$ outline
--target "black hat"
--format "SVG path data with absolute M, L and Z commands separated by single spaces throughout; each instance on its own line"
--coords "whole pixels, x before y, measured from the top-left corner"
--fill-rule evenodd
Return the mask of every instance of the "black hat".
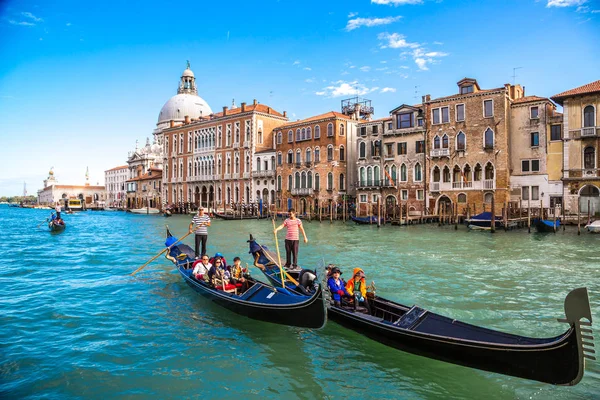
M 341 274 L 340 275 L 342 274 L 341 270 L 337 267 L 333 267 L 330 273 L 332 274 L 337 273 Z

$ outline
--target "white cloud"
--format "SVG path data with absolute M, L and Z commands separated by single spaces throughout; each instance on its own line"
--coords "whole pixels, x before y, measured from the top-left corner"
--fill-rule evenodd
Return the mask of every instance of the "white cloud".
M 548 0 L 547 7 L 565 7 L 576 6 L 580 6 L 586 3 L 588 1 L 586 0 Z
M 36 16 L 29 12 L 22 12 L 21 15 L 34 21 L 35 22 L 43 22 L 43 19 L 41 18 L 36 17 Z
M 388 67 L 383 67 L 381 68 L 377 68 L 374 70 L 379 71 L 384 71 L 388 70 Z
M 306 84 L 307 83 L 312 83 L 316 81 L 312 78 L 307 78 L 309 79 L 305 79 Z
M 417 43 L 411 43 L 407 42 L 404 36 L 400 34 L 396 33 L 389 34 L 388 32 L 378 34 L 378 39 L 387 42 L 384 44 L 380 44 L 380 49 L 391 48 L 418 48 L 420 45 Z
M 348 18 L 352 18 L 358 15 L 358 12 L 351 12 L 348 14 Z
M 298 65 L 301 63 L 299 62 L 301 61 L 297 60 L 295 61 L 294 61 L 292 65 Z
M 9 23 L 13 25 L 24 26 L 35 26 L 35 24 L 30 22 L 22 21 L 8 20 Z
M 395 93 L 396 91 L 396 89 L 395 88 L 385 87 L 382 89 L 381 89 L 380 93 L 386 93 L 390 92 L 391 93 Z
M 424 54 L 426 55 L 424 56 L 431 57 L 443 57 L 448 55 L 448 53 L 440 52 L 429 52 Z
M 380 61 L 381 64 L 385 64 L 388 62 L 386 61 Z
M 428 70 L 427 63 L 427 62 L 425 59 L 421 58 L 415 58 L 415 62 L 419 68 L 419 69 L 424 70 Z
M 386 5 L 391 5 L 396 6 L 405 5 L 420 4 L 424 1 L 422 0 L 371 0 L 371 3 L 375 4 Z
M 345 29 L 349 31 L 359 28 L 363 26 L 370 27 L 390 24 L 400 19 L 401 15 L 396 17 L 374 18 L 357 18 L 349 20 Z
M 371 68 L 370 66 L 362 66 L 364 67 L 360 67 L 359 69 L 364 72 L 369 72 Z
M 434 40 L 433 44 L 438 45 L 443 45 L 443 42 L 435 41 Z
M 304 67 L 303 70 L 309 71 L 313 70 L 309 67 Z
M 336 97 L 354 95 L 364 95 L 378 90 L 380 87 L 375 87 L 369 88 L 362 84 L 357 81 L 347 82 L 342 80 L 335 82 L 331 85 L 324 88 L 320 91 L 314 93 L 319 96 Z
M 72 23 L 68 22 L 66 24 L 67 27 L 72 25 Z

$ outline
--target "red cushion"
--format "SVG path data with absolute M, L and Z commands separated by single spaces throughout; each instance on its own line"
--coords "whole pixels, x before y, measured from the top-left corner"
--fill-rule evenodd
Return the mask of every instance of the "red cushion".
M 239 283 L 236 283 L 235 286 L 237 288 L 242 288 L 243 284 Z
M 227 284 L 224 289 L 222 285 L 219 285 L 215 286 L 215 289 L 220 290 L 232 290 L 236 289 L 237 286 L 232 284 Z

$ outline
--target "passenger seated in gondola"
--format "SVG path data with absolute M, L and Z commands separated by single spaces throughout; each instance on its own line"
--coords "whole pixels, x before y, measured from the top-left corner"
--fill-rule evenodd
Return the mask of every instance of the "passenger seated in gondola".
M 210 258 L 209 262 L 213 265 L 215 264 L 215 260 L 218 258 L 221 258 L 223 266 L 223 267 L 228 269 L 229 271 L 226 260 L 223 255 L 219 252 L 218 252 L 211 258 Z
M 212 265 L 209 261 L 208 255 L 204 255 L 200 260 L 195 261 L 193 265 L 194 269 L 193 268 L 192 274 L 197 280 L 201 280 L 208 281 L 209 279 L 209 273 L 212 267 Z
M 366 282 L 364 271 L 360 268 L 355 268 L 353 272 L 353 277 L 348 281 L 346 285 L 346 289 L 350 295 L 354 297 L 354 306 L 356 310 L 361 303 L 367 310 L 370 315 L 371 313 L 371 309 L 369 303 L 367 299 Z
M 344 286 L 344 282 L 340 277 L 342 273 L 339 268 L 333 267 L 331 270 L 331 275 L 328 280 L 327 283 L 329 290 L 332 295 L 334 302 L 336 306 L 340 307 L 342 298 L 351 298 L 350 294 Z
M 225 267 L 223 261 L 221 257 L 214 257 L 214 263 L 208 274 L 211 283 L 216 287 L 224 287 L 228 285 L 231 277 L 230 273 Z
M 231 278 L 230 280 L 232 284 L 236 285 L 236 287 L 240 287 L 241 292 L 245 292 L 248 288 L 248 282 L 245 276 L 248 270 L 241 266 L 241 261 L 239 257 L 235 257 L 233 260 L 233 264 L 230 268 Z

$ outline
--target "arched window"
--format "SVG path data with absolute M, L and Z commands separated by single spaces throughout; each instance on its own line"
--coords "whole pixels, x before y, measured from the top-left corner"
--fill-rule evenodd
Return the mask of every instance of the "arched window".
M 306 131 L 307 139 L 311 139 L 311 127 L 307 127 L 309 128 L 306 128 Z
M 462 131 L 458 133 L 456 137 L 456 150 L 460 150 L 464 151 L 466 148 L 466 137 L 465 135 Z
M 487 128 L 484 135 L 484 148 L 487 149 L 493 149 L 494 147 L 494 132 L 489 128 Z
M 320 161 L 320 151 L 319 147 L 316 147 L 314 151 L 314 161 L 315 163 L 319 163 Z
M 595 168 L 596 163 L 595 148 L 591 146 L 589 146 L 584 149 L 584 168 L 587 169 L 591 169 Z
M 373 184 L 373 172 L 371 166 L 367 167 L 367 186 L 372 186 Z
M 299 148 L 296 152 L 296 163 L 299 164 L 301 163 L 301 152 Z
M 307 186 L 307 179 L 306 172 L 303 171 L 301 174 L 301 188 L 306 188 Z
M 311 171 L 308 171 L 307 176 L 307 186 L 308 188 L 312 188 L 313 186 L 313 176 Z
M 443 170 L 443 174 L 442 176 L 443 182 L 448 183 L 450 182 L 450 170 L 448 166 L 445 166 Z
M 343 173 L 339 175 L 339 190 L 341 191 L 345 190 L 345 177 Z
M 320 137 L 320 126 L 316 125 L 314 129 L 315 133 L 314 135 L 315 139 L 321 138 Z
M 296 141 L 300 141 L 301 139 L 301 131 L 299 127 L 296 131 Z
M 343 145 L 341 145 L 340 148 L 340 153 L 339 160 L 341 161 L 345 161 L 345 149 Z
M 327 150 L 327 161 L 332 161 L 333 159 L 333 145 L 328 145 Z
M 282 144 L 282 132 L 278 132 L 277 137 L 277 144 Z
M 301 173 L 297 172 L 295 174 L 295 187 L 296 189 L 300 188 L 300 174 Z
M 391 168 L 391 172 L 390 174 L 393 181 L 392 184 L 395 184 L 397 181 L 397 167 L 394 165 L 393 164 Z
M 493 165 L 489 162 L 488 162 L 485 167 L 485 179 L 488 180 L 494 179 L 494 169 Z
M 449 139 L 447 134 L 444 134 L 442 138 L 442 148 L 446 149 L 449 148 Z
M 317 172 L 314 177 L 315 182 L 314 183 L 314 189 L 315 191 L 319 191 L 320 189 L 320 176 Z
M 457 165 L 456 164 L 453 170 L 453 182 L 460 183 L 461 181 L 461 172 L 462 174 L 461 168 Z
M 344 124 L 340 124 L 340 128 L 339 131 L 340 136 L 343 136 L 344 134 L 345 129 Z
M 433 182 L 440 182 L 440 170 L 438 166 L 435 166 L 432 173 L 433 178 Z
M 288 132 L 288 143 L 292 143 L 293 141 L 293 132 L 294 131 L 290 130 Z
M 257 171 L 261 171 L 261 158 L 259 157 L 258 156 L 256 164 L 257 166 Z
M 589 105 L 584 108 L 584 114 L 583 112 L 584 117 L 583 122 L 583 127 L 594 127 L 595 125 L 595 111 L 593 106 Z
M 366 158 L 366 143 L 364 142 L 360 142 L 359 147 L 359 158 Z
M 492 202 L 493 197 L 493 193 L 487 192 L 489 193 L 485 193 L 484 198 L 484 202 L 489 204 L 490 203 Z
M 400 178 L 402 182 L 406 182 L 407 180 L 407 167 L 404 163 L 401 165 L 400 172 Z
M 361 167 L 359 171 L 360 186 L 364 186 L 366 183 L 366 172 L 364 167 Z
M 306 149 L 305 161 L 308 163 L 310 163 L 312 160 L 311 154 L 312 156 L 311 149 L 309 148 Z
M 439 136 L 436 135 L 434 139 L 434 149 L 439 149 L 440 147 L 440 140 Z
M 331 123 L 329 123 L 327 127 L 327 136 L 329 137 L 333 136 L 333 124 Z
M 306 139 L 306 129 L 304 128 L 302 128 L 301 135 L 301 139 L 304 140 Z
M 470 182 L 472 181 L 471 172 L 472 174 L 471 168 L 469 164 L 466 164 L 463 169 L 463 179 L 465 183 L 465 184 Z
M 378 185 L 380 182 L 381 177 L 380 176 L 380 170 L 379 166 L 375 166 L 374 169 L 374 174 L 373 172 L 374 177 L 374 181 L 375 185 Z
M 287 158 L 287 162 L 288 164 L 292 164 L 293 162 L 293 153 L 291 149 L 289 151 L 288 149 Z
M 418 182 L 422 181 L 422 168 L 420 163 L 417 163 L 414 168 L 414 179 L 417 183 Z
M 291 191 L 292 189 L 292 175 L 288 175 L 288 191 Z
M 466 198 L 466 194 L 464 193 L 460 193 L 457 198 L 457 203 L 465 203 L 467 202 Z
M 277 190 L 280 191 L 281 191 L 282 181 L 282 177 L 279 175 L 277 178 Z
M 327 176 L 327 190 L 333 190 L 333 173 L 331 172 L 329 172 Z
M 280 152 L 278 152 L 277 157 L 277 163 L 278 165 L 282 165 L 282 153 Z
M 478 163 L 477 163 L 474 169 L 474 181 L 481 181 L 482 179 L 482 168 L 480 164 Z

